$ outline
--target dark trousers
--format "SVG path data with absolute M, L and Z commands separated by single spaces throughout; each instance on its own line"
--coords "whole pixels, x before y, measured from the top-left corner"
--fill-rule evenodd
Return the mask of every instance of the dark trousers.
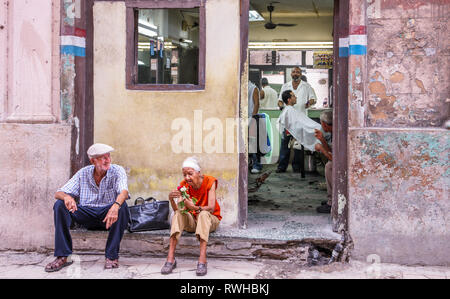
M 261 155 L 256 153 L 252 153 L 254 154 L 250 154 L 251 165 L 252 169 L 262 170 L 261 157 Z
M 77 211 L 71 214 L 66 208 L 63 200 L 56 200 L 54 207 L 55 241 L 55 249 L 54 254 L 56 257 L 63 256 L 68 256 L 72 254 L 72 239 L 70 233 L 70 227 L 73 221 L 89 229 L 99 229 L 106 230 L 106 223 L 102 222 L 112 205 L 97 208 L 93 207 L 77 206 Z M 106 258 L 113 260 L 118 259 L 120 244 L 124 231 L 127 227 L 129 220 L 129 214 L 126 202 L 124 202 L 118 213 L 118 219 L 109 229 L 109 233 L 106 245 L 105 254 Z
M 290 141 L 293 137 L 291 135 L 287 135 L 284 131 L 281 141 L 278 169 L 284 171 L 287 169 L 289 161 L 291 149 L 288 146 Z M 304 161 L 304 150 L 303 145 L 301 150 L 294 149 L 294 158 L 292 163 L 292 167 L 294 172 L 301 172 L 302 176 L 306 175 L 305 174 Z

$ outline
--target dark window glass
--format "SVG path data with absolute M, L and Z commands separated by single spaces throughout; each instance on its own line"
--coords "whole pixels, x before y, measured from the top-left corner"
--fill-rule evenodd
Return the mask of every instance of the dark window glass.
M 137 26 L 137 84 L 189 84 L 198 85 L 199 63 L 199 8 L 186 8 L 180 9 L 169 8 L 165 9 L 138 9 Z

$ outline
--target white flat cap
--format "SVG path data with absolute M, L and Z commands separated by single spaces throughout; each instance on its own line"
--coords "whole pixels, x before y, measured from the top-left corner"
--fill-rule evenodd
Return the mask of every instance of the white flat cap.
M 97 156 L 103 155 L 111 152 L 115 149 L 108 145 L 99 143 L 96 143 L 89 147 L 89 148 L 87 151 L 87 153 L 90 159 L 91 158 Z

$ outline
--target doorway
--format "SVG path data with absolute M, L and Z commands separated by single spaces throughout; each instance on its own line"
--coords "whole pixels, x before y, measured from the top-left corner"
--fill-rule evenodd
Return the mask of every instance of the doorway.
M 339 56 L 338 37 L 348 35 L 348 3 L 340 3 L 336 0 L 312 1 L 277 1 L 249 0 L 250 17 L 247 24 L 241 25 L 243 30 L 248 30 L 248 43 L 243 45 L 248 53 L 248 80 L 261 88 L 261 78 L 269 78 L 269 85 L 279 94 L 282 84 L 289 82 L 292 68 L 300 66 L 307 81 L 316 90 L 316 103 L 308 112 L 308 117 L 319 123 L 320 113 L 326 110 L 332 111 L 334 127 L 340 127 L 339 132 L 333 131 L 332 136 L 333 157 L 332 202 L 330 213 L 318 213 L 316 208 L 327 202 L 327 187 L 325 177 L 325 166 L 327 159 L 313 151 L 305 151 L 304 156 L 305 178 L 293 171 L 291 164 L 295 153 L 291 150 L 288 169 L 284 172 L 277 173 L 281 140 L 276 124 L 281 111 L 276 107 L 264 107 L 258 113 L 268 115 L 271 122 L 273 135 L 270 141 L 272 148 L 271 154 L 261 154 L 262 171 L 252 173 L 252 159 L 248 158 L 246 167 L 240 167 L 242 177 L 247 177 L 247 192 L 245 200 L 240 200 L 240 210 L 248 212 L 240 215 L 240 227 L 246 227 L 255 237 L 279 239 L 338 239 L 343 230 L 347 229 L 347 212 L 346 207 L 338 209 L 338 195 L 347 197 L 346 147 L 347 115 L 347 58 Z M 281 24 L 272 29 L 273 24 Z M 242 97 L 241 101 L 248 101 Z

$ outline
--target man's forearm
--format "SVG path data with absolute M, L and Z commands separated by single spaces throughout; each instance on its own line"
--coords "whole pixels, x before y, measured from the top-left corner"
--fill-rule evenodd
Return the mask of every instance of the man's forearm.
M 58 191 L 57 193 L 56 191 L 55 198 L 55 199 L 62 200 L 63 200 L 63 201 L 69 197 L 72 198 L 72 197 L 64 192 L 60 191 Z
M 327 142 L 325 141 L 327 140 L 320 140 L 326 152 L 331 152 L 331 150 Z
M 121 205 L 128 199 L 128 196 L 129 194 L 127 190 L 124 190 L 117 196 L 116 201 L 117 202 Z

